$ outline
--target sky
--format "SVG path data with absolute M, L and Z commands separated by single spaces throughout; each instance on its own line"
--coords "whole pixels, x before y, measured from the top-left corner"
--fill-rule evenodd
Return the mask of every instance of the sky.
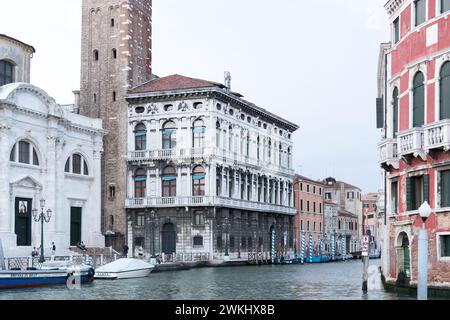
M 366 193 L 377 191 L 382 188 L 382 175 L 378 162 L 377 144 L 381 133 L 376 129 L 375 106 L 379 44 L 389 40 L 389 28 L 387 14 L 384 8 L 385 0 L 327 0 L 317 1 L 295 0 L 212 0 L 153 0 L 153 73 L 159 76 L 177 74 L 219 82 L 224 82 L 224 71 L 231 71 L 232 90 L 243 94 L 247 100 L 299 125 L 300 129 L 294 135 L 294 165 L 297 173 L 316 180 L 331 176 L 359 187 Z M 16 38 L 35 47 L 36 52 L 32 60 L 31 82 L 45 90 L 61 104 L 73 103 L 72 91 L 80 88 L 81 0 L 2 0 L 3 12 L 0 21 L 0 33 Z

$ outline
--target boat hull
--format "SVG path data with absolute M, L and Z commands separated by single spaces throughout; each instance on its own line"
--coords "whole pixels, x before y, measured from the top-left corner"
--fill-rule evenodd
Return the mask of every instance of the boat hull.
M 151 272 L 153 268 L 152 266 L 151 268 L 147 268 L 134 270 L 129 270 L 117 272 L 97 272 L 94 277 L 97 279 L 113 280 L 120 279 L 125 279 L 138 278 L 147 277 Z
M 4 290 L 22 288 L 29 288 L 53 285 L 67 285 L 68 281 L 71 276 L 79 276 L 79 282 L 83 284 L 90 283 L 94 280 L 95 271 L 91 268 L 89 269 L 82 270 L 77 274 L 70 270 L 46 270 L 24 271 L 0 271 L 0 290 Z M 73 281 L 77 282 L 77 279 L 73 278 Z

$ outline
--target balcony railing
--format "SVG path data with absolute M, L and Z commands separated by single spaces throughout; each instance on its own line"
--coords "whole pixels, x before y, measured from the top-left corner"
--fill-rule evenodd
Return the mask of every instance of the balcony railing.
M 380 165 L 383 165 L 392 166 L 397 169 L 398 169 L 399 165 L 398 148 L 398 140 L 396 139 L 388 139 L 379 144 L 379 161 Z
M 425 160 L 426 158 L 424 151 L 424 128 L 414 128 L 404 132 L 399 133 L 399 143 L 400 145 L 399 156 L 403 156 L 414 155 L 415 157 L 420 156 Z
M 424 127 L 424 148 L 427 152 L 432 149 L 437 149 L 442 148 L 446 151 L 450 151 L 450 119 L 446 119 L 448 120 L 443 120 Z
M 222 197 L 212 197 L 205 196 L 201 197 L 179 197 L 157 198 L 156 197 L 150 198 L 130 198 L 126 200 L 125 207 L 130 209 L 147 208 L 153 208 L 151 207 L 160 208 L 180 207 L 201 206 L 223 206 L 238 209 L 287 214 L 294 215 L 296 214 L 296 209 L 292 207 L 272 204 L 249 201 Z
M 279 165 L 272 162 L 265 161 L 261 159 L 259 160 L 237 153 L 217 148 L 204 147 L 206 148 L 185 148 L 161 150 L 129 151 L 126 159 L 131 162 L 157 161 L 158 160 L 174 160 L 196 158 L 217 157 L 226 162 L 232 163 L 236 162 L 243 165 L 252 165 L 262 167 L 266 169 L 291 175 L 294 175 L 294 170 Z

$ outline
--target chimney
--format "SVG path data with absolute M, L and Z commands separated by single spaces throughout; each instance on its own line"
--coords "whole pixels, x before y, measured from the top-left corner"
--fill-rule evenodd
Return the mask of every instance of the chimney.
M 80 109 L 79 111 L 80 103 L 80 90 L 75 90 L 74 92 L 73 90 L 74 98 L 74 108 L 73 112 L 77 114 L 80 114 Z

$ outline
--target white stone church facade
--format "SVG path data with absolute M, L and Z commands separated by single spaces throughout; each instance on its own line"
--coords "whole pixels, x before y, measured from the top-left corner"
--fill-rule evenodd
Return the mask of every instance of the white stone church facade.
M 40 200 L 45 199 L 44 213 L 49 209 L 53 212 L 49 223 L 44 223 L 44 243 L 45 255 L 50 254 L 51 242 L 55 243 L 57 250 L 56 254 L 66 254 L 71 246 L 80 241 L 91 247 L 104 247 L 105 242 L 101 230 L 100 193 L 101 189 L 100 172 L 100 162 L 103 145 L 102 140 L 105 133 L 100 119 L 93 119 L 68 112 L 43 90 L 26 82 L 29 78 L 29 59 L 14 60 L 18 55 L 7 54 L 31 48 L 14 39 L 3 36 L 0 48 L 0 65 L 13 71 L 8 73 L 12 77 L 3 77 L 5 85 L 0 86 L 0 236 L 6 256 L 30 256 L 33 247 L 40 247 L 41 235 L 41 224 L 35 221 L 31 210 L 36 209 L 41 213 Z

